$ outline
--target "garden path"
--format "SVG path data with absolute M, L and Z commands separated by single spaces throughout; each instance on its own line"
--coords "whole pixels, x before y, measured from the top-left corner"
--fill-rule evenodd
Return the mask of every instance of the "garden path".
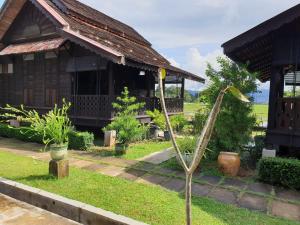
M 33 225 L 56 225 L 54 224 L 63 225 L 80 225 L 77 223 L 57 215 L 44 210 L 16 200 L 1 194 L 0 195 L 0 225 L 7 225 L 11 224 L 18 225 L 28 224 Z
M 244 208 L 257 211 L 271 215 L 290 219 L 300 221 L 300 192 L 273 186 L 266 184 L 256 182 L 252 180 L 244 180 L 237 178 L 231 178 L 205 175 L 197 172 L 194 176 L 192 190 L 194 196 L 203 197 L 208 197 L 227 204 L 232 204 Z M 157 185 L 172 191 L 179 192 L 183 192 L 185 185 L 185 175 L 183 171 L 168 169 L 152 163 L 109 157 L 102 157 L 94 153 L 70 151 L 69 156 L 70 165 L 75 167 L 92 171 L 109 176 L 122 178 L 134 182 L 152 185 Z M 12 139 L 0 138 L 0 147 L 1 151 L 6 151 L 20 155 L 32 157 L 38 160 L 49 161 L 50 159 L 49 154 L 38 151 L 43 148 L 42 145 L 26 143 Z

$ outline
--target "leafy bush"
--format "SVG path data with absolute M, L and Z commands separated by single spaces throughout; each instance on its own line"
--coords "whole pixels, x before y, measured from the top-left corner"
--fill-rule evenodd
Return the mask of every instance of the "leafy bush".
M 207 119 L 209 115 L 209 111 L 208 111 L 207 107 L 202 107 L 201 109 L 197 111 L 193 119 L 194 131 L 195 134 L 200 134 L 205 125 Z
M 223 100 L 222 109 L 216 123 L 212 138 L 214 140 L 215 148 L 219 151 L 229 151 L 240 152 L 242 149 L 251 139 L 252 130 L 256 122 L 256 118 L 253 114 L 253 104 L 246 104 L 239 100 L 233 95 L 226 95 Z M 208 65 L 206 72 L 207 77 L 212 81 L 208 88 L 201 93 L 203 103 L 207 105 L 210 111 L 214 105 L 220 90 L 226 86 L 233 86 L 247 95 L 257 92 L 257 84 L 256 80 L 257 74 L 248 72 L 247 67 L 242 65 L 239 65 L 225 58 L 219 58 L 218 62 L 220 66 L 220 70 L 216 70 L 210 65 Z
M 160 111 L 156 109 L 153 111 L 146 111 L 146 113 L 152 120 L 155 125 L 159 128 L 164 131 L 167 129 L 166 126 L 166 121 L 163 113 Z
M 87 150 L 94 145 L 94 134 L 87 132 L 78 132 L 72 131 L 68 133 L 69 143 L 69 149 L 80 150 L 85 151 Z
M 179 148 L 182 153 L 188 153 L 193 154 L 196 148 L 197 143 L 197 139 L 194 137 L 183 137 L 185 138 L 178 139 L 178 144 Z
M 182 132 L 184 127 L 184 126 L 188 125 L 188 121 L 187 120 L 184 116 L 185 115 L 175 115 L 170 118 L 171 125 L 176 132 Z
M 259 179 L 264 182 L 271 184 L 275 184 L 280 185 L 287 187 L 296 189 L 300 189 L 300 160 L 295 159 L 275 158 L 264 158 L 259 161 L 258 171 Z
M 136 102 L 136 97 L 129 97 L 129 92 L 126 86 L 120 97 L 117 98 L 117 102 L 112 103 L 114 109 L 117 111 L 116 116 L 113 122 L 103 129 L 103 131 L 116 130 L 117 134 L 117 139 L 120 144 L 127 145 L 133 142 L 141 139 L 146 136 L 147 129 L 135 118 L 138 114 L 139 110 L 143 108 L 145 104 Z

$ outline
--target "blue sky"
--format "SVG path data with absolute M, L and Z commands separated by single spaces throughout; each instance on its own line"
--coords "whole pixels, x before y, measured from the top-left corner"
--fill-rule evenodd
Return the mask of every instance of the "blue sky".
M 133 27 L 152 43 L 154 47 L 175 65 L 199 75 L 204 76 L 206 64 L 209 62 L 215 65 L 216 63 L 215 59 L 222 54 L 221 44 L 241 33 L 287 9 L 297 4 L 298 0 L 288 0 L 286 1 L 278 0 L 179 0 L 111 0 L 107 1 L 93 0 L 79 0 Z M 191 89 L 199 89 L 198 85 L 190 82 L 187 86 Z M 4 1 L 0 0 L 1 4 Z

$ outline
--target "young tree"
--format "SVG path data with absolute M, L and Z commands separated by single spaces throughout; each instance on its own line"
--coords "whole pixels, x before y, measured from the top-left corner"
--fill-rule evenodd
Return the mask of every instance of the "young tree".
M 163 87 L 163 80 L 166 75 L 166 71 L 163 69 L 159 69 L 159 82 L 161 102 L 162 108 L 167 122 L 167 126 L 170 133 L 172 142 L 177 155 L 181 164 L 184 169 L 186 176 L 186 186 L 185 190 L 186 204 L 186 225 L 192 225 L 191 208 L 191 190 L 192 178 L 193 174 L 199 165 L 205 153 L 205 151 L 210 140 L 211 135 L 218 115 L 220 111 L 222 102 L 226 92 L 230 91 L 234 96 L 243 101 L 248 102 L 248 99 L 241 94 L 241 92 L 232 86 L 223 87 L 220 92 L 212 109 L 200 136 L 197 142 L 197 144 L 193 159 L 191 165 L 188 166 L 184 159 L 176 141 L 175 137 L 170 121 L 167 111 L 165 103 Z
M 216 123 L 212 137 L 214 145 L 209 147 L 212 149 L 233 152 L 239 152 L 245 144 L 246 145 L 250 141 L 252 130 L 255 125 L 256 121 L 255 115 L 253 113 L 253 104 L 244 104 L 231 95 L 228 95 L 224 97 L 222 109 Z M 223 86 L 231 85 L 235 87 L 243 93 L 247 95 L 257 92 L 256 73 L 250 73 L 245 65 L 239 65 L 226 58 L 220 58 L 217 59 L 220 69 L 216 71 L 209 63 L 206 72 L 206 74 L 210 81 L 210 84 L 207 89 L 202 92 L 201 96 L 203 101 L 207 106 L 210 111 L 214 105 L 220 90 Z M 214 155 L 216 157 L 219 153 L 216 151 Z

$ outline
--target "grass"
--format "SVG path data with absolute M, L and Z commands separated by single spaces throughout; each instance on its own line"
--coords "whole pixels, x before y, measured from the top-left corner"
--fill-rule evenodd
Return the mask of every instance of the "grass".
M 62 180 L 56 180 L 48 176 L 48 164 L 29 158 L 18 156 L 10 153 L 0 152 L 0 176 L 9 179 L 54 193 L 98 207 L 151 224 L 158 225 L 180 225 L 184 224 L 184 200 L 182 196 L 174 192 L 168 191 L 163 188 L 130 182 L 122 179 L 109 177 L 91 172 L 73 168 L 70 171 L 70 177 Z M 193 217 L 195 225 L 202 225 L 206 224 L 215 225 L 238 225 L 242 224 L 253 225 L 300 225 L 296 222 L 272 217 L 261 213 L 251 212 L 245 209 L 240 209 L 230 205 L 222 204 L 206 198 L 195 198 L 193 200 Z
M 207 175 L 218 176 L 222 177 L 224 175 L 218 170 L 218 166 L 216 161 L 204 160 L 201 163 L 201 165 L 200 170 L 203 175 Z M 176 158 L 176 157 L 173 158 L 161 164 L 160 165 L 164 168 L 174 169 L 178 170 L 183 171 L 183 169 L 181 165 L 180 166 Z
M 97 152 L 102 156 L 110 156 L 127 159 L 133 160 L 137 159 L 142 158 L 153 153 L 161 151 L 168 148 L 172 146 L 171 142 L 155 141 L 146 141 L 130 145 L 128 150 L 126 154 L 121 156 L 116 156 L 114 151 L 115 150 L 103 147 L 102 148 L 103 144 L 101 140 L 97 140 L 96 142 L 96 146 L 91 149 L 93 152 Z
M 268 105 L 266 104 L 255 104 L 254 107 L 253 111 L 257 118 L 258 123 L 259 122 L 264 121 L 262 122 L 266 122 L 268 118 Z M 201 107 L 205 107 L 204 106 L 198 103 L 185 103 L 184 106 L 184 113 L 187 115 L 194 115 Z

